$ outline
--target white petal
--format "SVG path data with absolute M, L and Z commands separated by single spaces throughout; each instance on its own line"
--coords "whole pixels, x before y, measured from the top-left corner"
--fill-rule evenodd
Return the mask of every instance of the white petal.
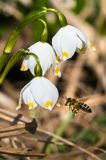
M 22 97 L 25 104 L 28 105 L 29 109 L 33 109 L 37 107 L 37 102 L 36 104 L 32 94 L 30 90 L 30 86 L 24 90 L 22 94 Z
M 62 42 L 61 42 L 62 44 L 61 49 L 62 47 L 62 57 L 60 57 L 64 60 L 71 58 L 74 54 L 76 50 L 77 46 L 77 40 L 76 36 L 72 31 L 71 33 L 68 29 L 67 31 L 67 28 L 65 28 L 63 33 L 62 34 Z
M 73 26 L 68 25 L 67 28 L 68 26 L 69 30 L 71 30 L 76 33 L 78 40 L 78 46 L 76 46 L 80 49 L 82 49 L 83 45 L 83 41 L 87 46 L 89 48 L 94 52 L 97 50 L 95 48 L 89 40 L 87 36 L 79 29 Z
M 35 60 L 34 56 L 30 56 L 29 59 L 28 64 L 30 72 L 34 75 L 34 69 L 36 64 L 36 60 Z
M 44 48 L 43 53 L 43 57 L 41 57 L 41 63 L 43 70 L 43 76 L 45 74 L 47 70 L 52 66 L 50 65 L 55 65 L 55 54 L 52 47 L 47 43 L 43 43 L 44 47 L 43 45 Z
M 19 110 L 21 108 L 22 100 L 23 102 L 22 94 L 26 88 L 28 88 L 30 84 L 30 81 L 28 84 L 24 86 L 20 93 L 18 106 L 17 106 L 16 110 Z
M 85 44 L 86 46 L 86 43 L 85 42 L 81 40 L 79 36 L 77 36 L 77 43 L 78 41 L 77 47 L 78 49 L 82 49 Z
M 33 79 L 30 86 L 31 90 L 31 91 L 36 102 L 42 107 L 49 110 L 53 110 L 52 109 L 56 103 L 59 95 L 57 88 L 47 79 L 43 77 L 37 77 Z
M 69 30 L 74 31 L 72 32 L 76 32 L 75 33 L 79 38 L 81 40 L 85 43 L 88 44 L 89 40 L 85 34 L 79 29 L 73 26 L 69 25 L 68 26 Z
M 30 47 L 29 48 L 30 51 L 38 55 L 42 69 L 43 73 L 43 76 L 46 72 L 54 62 L 55 60 L 55 54 L 52 48 L 48 43 L 38 42 L 36 43 Z M 30 56 L 28 64 L 30 70 L 33 75 L 34 75 L 34 68 L 36 64 L 36 62 L 33 56 Z
M 22 101 L 27 105 L 29 106 L 29 109 L 33 109 L 37 107 L 37 103 L 36 103 L 30 90 L 30 85 L 31 81 L 21 90 L 19 99 L 19 103 L 16 109 L 17 109 L 17 110 L 21 108 Z
M 54 48 L 57 54 L 62 61 L 63 59 L 63 61 L 68 59 L 72 57 L 75 52 L 75 51 L 77 47 L 77 38 L 75 33 L 70 31 L 67 26 L 66 27 L 62 27 L 56 34 L 53 38 L 52 41 L 53 48 Z
M 46 52 L 50 55 L 51 59 L 50 57 L 51 61 L 51 62 L 50 66 L 52 63 L 52 66 L 55 66 L 56 65 L 56 61 L 55 57 L 56 57 L 55 53 L 52 47 L 52 46 L 47 43 L 46 44 L 47 49 L 45 49 L 49 51 L 50 52 Z
M 28 58 L 30 57 L 28 57 L 24 58 L 24 59 L 21 66 L 20 70 L 23 71 L 27 71 L 28 69 Z
M 62 30 L 64 29 L 60 28 L 58 32 L 53 36 L 52 41 L 52 45 L 58 57 L 62 56 L 61 55 L 61 44 Z

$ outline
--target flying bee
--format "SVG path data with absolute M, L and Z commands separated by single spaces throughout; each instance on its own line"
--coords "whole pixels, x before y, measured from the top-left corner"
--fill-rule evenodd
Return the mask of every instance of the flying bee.
M 83 102 L 87 100 L 86 99 L 82 99 L 81 101 L 77 99 L 73 98 L 69 98 L 61 96 L 65 99 L 66 99 L 66 101 L 65 106 L 69 106 L 69 111 L 71 109 L 74 114 L 76 114 L 80 111 L 78 110 L 82 110 L 86 112 L 91 113 L 92 111 L 90 107 L 86 104 Z

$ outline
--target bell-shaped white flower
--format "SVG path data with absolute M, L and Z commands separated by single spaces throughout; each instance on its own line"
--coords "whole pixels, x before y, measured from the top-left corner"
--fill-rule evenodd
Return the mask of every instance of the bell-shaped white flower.
M 40 61 L 40 63 L 42 70 L 44 76 L 46 72 L 51 66 L 52 66 L 55 72 L 56 65 L 55 56 L 55 54 L 53 49 L 48 43 L 44 42 L 46 43 L 42 42 L 38 42 L 32 45 L 32 46 L 28 48 L 30 52 L 35 53 L 38 57 Z M 25 71 L 29 69 L 32 74 L 34 75 L 34 70 L 36 63 L 36 58 L 35 60 L 34 56 L 30 55 L 31 56 L 26 56 L 28 57 L 24 58 L 21 68 L 21 71 Z M 57 75 L 58 76 L 61 74 Z
M 61 60 L 66 60 L 70 58 L 74 55 L 75 51 L 80 50 L 80 51 L 84 50 L 88 47 L 89 48 L 93 51 L 96 51 L 95 48 L 84 33 L 77 28 L 70 25 L 68 25 L 66 26 L 61 28 L 55 35 L 52 40 L 52 45 L 54 49 L 55 50 L 57 55 L 60 59 Z
M 47 79 L 43 77 L 37 77 L 32 80 L 22 89 L 20 93 L 19 104 L 17 107 L 17 110 L 21 108 L 22 100 L 27 106 L 28 104 L 29 109 L 33 109 L 37 107 L 38 105 L 46 109 L 51 110 L 55 106 L 58 99 L 59 94 L 57 89 L 54 84 Z
M 19 103 L 16 109 L 17 110 L 19 110 L 21 107 L 22 102 L 25 102 L 23 103 L 27 105 L 29 109 L 33 109 L 37 107 L 38 105 L 35 101 L 31 92 L 30 87 L 30 82 L 21 90 L 19 99 Z

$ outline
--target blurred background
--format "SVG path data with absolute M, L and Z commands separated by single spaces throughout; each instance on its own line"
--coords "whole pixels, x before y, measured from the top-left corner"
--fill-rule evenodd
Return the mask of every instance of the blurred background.
M 60 135 L 66 139 L 86 149 L 95 154 L 103 160 L 106 160 L 106 0 L 91 0 L 93 1 L 85 0 L 37 0 L 0 0 L 0 54 L 2 52 L 7 40 L 11 34 L 12 30 L 20 23 L 31 10 L 37 11 L 43 6 L 52 7 L 61 11 L 66 17 L 68 23 L 77 27 L 83 31 L 87 35 L 94 45 L 97 51 L 96 53 L 88 52 L 82 55 L 77 53 L 72 58 L 65 62 L 61 65 L 62 77 L 58 78 L 54 77 L 51 70 L 47 73 L 46 77 L 52 81 L 56 85 L 59 90 L 60 94 L 69 97 L 81 98 L 88 97 L 86 104 L 88 104 L 92 110 L 91 114 L 81 111 L 73 118 L 69 116 L 67 125 L 63 129 Z M 21 60 L 15 66 L 9 73 L 6 78 L 4 82 L 0 87 L 0 108 L 7 110 L 12 113 L 16 113 L 16 106 L 18 102 L 19 94 L 23 86 L 33 78 L 30 72 L 20 72 Z M 64 125 L 69 114 L 68 107 L 65 106 L 65 100 L 60 97 L 61 107 L 55 107 L 52 112 L 50 112 L 39 107 L 34 112 L 29 112 L 26 106 L 23 106 L 22 110 L 18 112 L 29 118 L 30 116 L 36 117 L 38 123 L 40 128 L 47 130 L 53 133 L 57 133 L 58 128 L 62 128 Z M 21 135 L 7 138 L 0 139 L 0 147 L 26 148 L 30 148 L 37 152 L 41 152 L 46 153 L 47 149 L 49 136 L 42 134 L 37 134 L 33 137 L 29 134 L 25 134 L 25 136 Z M 75 147 L 71 147 L 64 144 L 59 144 L 56 140 L 56 144 L 52 144 L 51 154 L 42 159 L 55 160 L 53 159 L 64 160 L 92 160 L 96 158 L 90 156 L 79 150 Z M 33 20 L 33 23 L 29 24 L 22 32 L 20 37 L 15 46 L 13 53 L 20 48 L 27 48 L 35 42 L 39 41 L 42 33 L 43 27 L 41 23 Z M 48 37 L 48 41 L 51 45 L 51 40 L 53 36 L 58 30 L 60 27 L 57 17 L 54 13 L 48 13 L 44 18 L 48 25 L 49 36 Z M 34 158 L 8 155 L 6 154 L 0 154 L 0 160 L 5 159 L 10 160 L 14 159 L 21 160 L 34 160 L 38 158 Z M 1 110 L 0 113 L 0 128 L 8 126 L 9 124 L 5 118 L 1 117 Z

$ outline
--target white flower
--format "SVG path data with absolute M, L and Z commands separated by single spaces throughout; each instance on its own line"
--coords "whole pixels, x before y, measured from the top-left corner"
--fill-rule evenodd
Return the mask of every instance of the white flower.
M 41 66 L 43 74 L 44 76 L 46 72 L 51 66 L 52 66 L 55 72 L 56 65 L 55 56 L 55 54 L 53 48 L 47 43 L 42 42 L 38 42 L 32 45 L 32 46 L 28 48 L 30 52 L 35 53 L 38 57 L 40 61 Z M 29 69 L 32 74 L 34 75 L 34 69 L 36 64 L 36 60 L 35 60 L 34 56 L 30 56 L 32 55 L 28 56 L 25 58 L 24 59 L 21 67 L 21 71 L 25 71 Z
M 82 51 L 80 50 L 85 50 L 87 47 L 91 49 L 92 51 L 96 51 L 95 46 L 94 48 L 92 44 L 89 40 L 85 34 L 77 28 L 70 25 L 68 25 L 66 26 L 61 28 L 56 34 L 53 38 L 52 41 L 52 45 L 54 49 L 55 50 L 57 55 L 60 59 L 61 60 L 66 60 L 70 58 L 74 55 L 75 51 L 79 50 Z
M 58 99 L 59 94 L 57 89 L 54 84 L 47 79 L 43 77 L 37 77 L 32 80 L 21 90 L 20 94 L 19 103 L 16 109 L 17 109 L 17 110 L 21 108 L 21 105 L 23 101 L 27 106 L 28 104 L 29 109 L 33 109 L 37 107 L 38 105 L 46 109 L 51 110 L 55 106 Z

